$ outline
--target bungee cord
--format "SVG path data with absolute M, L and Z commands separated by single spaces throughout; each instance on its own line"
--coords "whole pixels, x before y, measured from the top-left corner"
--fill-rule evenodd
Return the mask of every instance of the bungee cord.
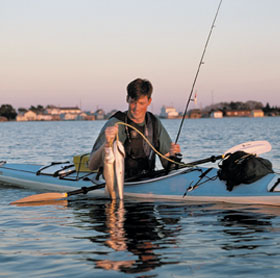
M 147 143 L 156 154 L 166 160 L 172 163 L 182 167 L 194 167 L 196 166 L 190 163 L 181 163 L 170 158 L 166 156 L 161 153 L 156 149 L 145 135 L 135 127 L 127 123 L 119 121 L 120 122 L 116 122 L 115 125 L 121 125 L 126 126 L 132 129 L 138 133 Z M 76 171 L 80 172 L 80 168 L 82 164 L 82 158 L 86 156 L 90 156 L 90 153 L 86 153 L 80 156 L 78 164 L 78 170 Z M 117 132 L 116 136 L 116 140 L 119 141 L 119 136 Z M 110 147 L 112 147 L 113 143 L 112 141 L 110 144 Z M 91 172 L 97 172 L 97 170 L 95 170 Z
M 166 156 L 161 153 L 155 148 L 144 134 L 135 127 L 127 123 L 123 122 L 118 122 L 114 124 L 117 125 L 123 125 L 133 129 L 134 130 L 142 137 L 156 154 L 166 160 L 174 164 L 184 167 L 193 167 L 194 165 L 182 163 L 176 161 Z M 118 134 L 117 136 L 117 141 L 118 139 Z

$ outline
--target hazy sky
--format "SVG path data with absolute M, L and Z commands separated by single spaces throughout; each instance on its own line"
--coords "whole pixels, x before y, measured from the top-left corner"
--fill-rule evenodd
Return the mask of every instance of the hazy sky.
M 81 105 L 84 110 L 95 110 L 98 106 L 107 112 L 113 108 L 125 109 L 126 84 L 137 77 L 148 78 L 154 86 L 153 100 L 151 110 L 157 113 L 162 105 L 174 105 L 180 112 L 184 109 L 194 78 L 206 39 L 220 0 L 0 0 L 0 104 L 8 103 L 17 108 L 40 104 L 44 105 L 51 104 L 63 106 Z M 196 85 L 199 107 L 223 101 L 240 101 L 255 100 L 280 106 L 280 15 L 280 0 L 224 0 L 205 57 Z

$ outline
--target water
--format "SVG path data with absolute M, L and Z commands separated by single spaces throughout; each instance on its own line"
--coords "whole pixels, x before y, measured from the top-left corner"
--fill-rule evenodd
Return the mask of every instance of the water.
M 123 203 L 92 199 L 86 196 L 81 196 L 70 201 L 64 201 L 42 206 L 17 207 L 8 205 L 12 201 L 37 192 L 0 185 L 0 214 L 0 277 L 265 277 L 279 277 L 280 243 L 280 209 L 276 207 L 216 204 L 215 203 L 203 204 L 145 200 L 141 201 L 127 200 Z M 89 152 L 103 121 L 93 122 L 35 122 L 19 123 L 13 122 L 0 124 L 1 143 L 0 148 L 0 159 L 10 162 L 46 164 L 55 161 L 72 160 L 72 155 Z M 268 140 L 272 145 L 273 151 L 262 155 L 272 161 L 275 170 L 279 172 L 280 167 L 279 118 L 264 118 L 258 119 L 240 118 L 232 119 L 208 119 L 186 120 L 180 139 L 184 161 L 193 161 L 222 153 L 233 146 L 251 140 Z M 179 120 L 163 120 L 164 124 L 170 133 L 172 138 L 176 137 L 179 124 Z

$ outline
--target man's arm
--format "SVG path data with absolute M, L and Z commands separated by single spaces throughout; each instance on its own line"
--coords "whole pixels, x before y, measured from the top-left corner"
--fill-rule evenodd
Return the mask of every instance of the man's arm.
M 119 140 L 123 143 L 125 139 L 125 131 L 123 127 L 123 126 L 114 125 L 120 120 L 113 118 L 112 118 L 105 124 L 100 133 L 97 139 L 94 144 L 89 160 L 88 165 L 89 169 L 93 170 L 97 170 L 99 168 L 103 166 L 104 154 L 104 148 L 110 145 L 115 139 L 117 132 L 119 136 Z
M 96 150 L 91 152 L 91 153 L 88 164 L 88 168 L 91 170 L 96 170 L 101 167 L 103 166 L 104 154 L 104 148 L 106 143 L 105 142 Z

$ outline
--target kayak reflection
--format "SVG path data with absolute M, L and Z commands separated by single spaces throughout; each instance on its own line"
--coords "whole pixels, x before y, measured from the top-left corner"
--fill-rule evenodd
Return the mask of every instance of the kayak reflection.
M 265 238 L 267 233 L 273 230 L 271 220 L 276 217 L 273 215 L 263 214 L 257 211 L 234 210 L 230 210 L 219 213 L 218 220 L 224 228 L 223 230 L 225 237 L 229 239 L 223 244 L 221 246 L 222 249 L 228 251 L 232 251 L 236 250 L 240 256 L 240 250 L 243 250 L 243 255 L 248 253 L 263 246 Z M 231 252 L 231 257 L 235 254 Z

